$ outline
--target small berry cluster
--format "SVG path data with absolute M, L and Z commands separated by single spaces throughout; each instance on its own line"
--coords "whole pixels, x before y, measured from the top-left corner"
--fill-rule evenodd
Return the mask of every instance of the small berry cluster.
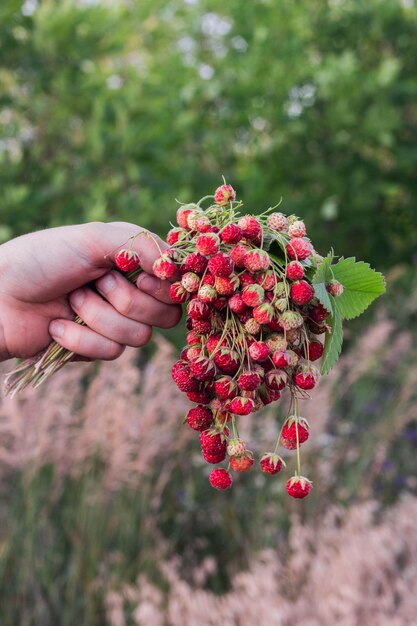
M 263 455 L 260 461 L 260 470 L 267 474 L 277 474 L 286 465 L 277 452 L 280 442 L 287 450 L 297 450 L 298 471 L 286 484 L 287 493 L 296 498 L 307 497 L 312 483 L 301 475 L 299 447 L 309 436 L 309 423 L 298 414 L 298 399 L 316 386 L 320 373 L 312 363 L 323 355 L 323 343 L 316 337 L 326 332 L 328 312 L 316 298 L 309 276 L 322 259 L 315 251 L 307 236 L 304 223 L 295 216 L 287 216 L 272 209 L 259 216 L 240 215 L 232 186 L 224 184 L 215 191 L 213 204 L 203 211 L 201 203 L 182 205 L 177 212 L 178 227 L 172 228 L 167 235 L 168 248 L 153 265 L 155 276 L 173 281 L 170 292 L 173 302 L 187 305 L 187 344 L 172 369 L 173 379 L 178 387 L 197 406 L 189 410 L 186 420 L 190 427 L 199 432 L 202 455 L 207 463 L 218 464 L 229 458 L 228 469 L 214 469 L 210 475 L 210 484 L 223 491 L 233 485 L 230 470 L 247 473 L 255 463 L 253 454 L 239 437 L 238 422 L 241 417 L 250 414 L 279 399 L 286 387 L 291 393 L 290 413 L 282 426 L 274 451 Z M 280 256 L 267 251 L 267 242 L 277 242 Z M 341 292 L 342 286 L 335 282 L 327 287 L 334 295 Z

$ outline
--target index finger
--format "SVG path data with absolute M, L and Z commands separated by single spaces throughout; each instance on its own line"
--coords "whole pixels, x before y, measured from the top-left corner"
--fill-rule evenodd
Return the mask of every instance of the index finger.
M 162 280 L 154 276 L 144 272 L 139 275 L 136 282 L 138 289 L 150 295 L 161 302 L 168 304 L 174 304 L 170 295 L 170 289 L 171 283 L 165 280 Z

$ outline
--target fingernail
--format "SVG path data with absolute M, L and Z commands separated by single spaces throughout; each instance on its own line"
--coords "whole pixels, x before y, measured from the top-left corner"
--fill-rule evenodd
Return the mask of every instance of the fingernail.
M 110 293 L 114 288 L 116 285 L 116 280 L 113 275 L 110 273 L 96 281 L 96 285 L 98 290 L 103 293 L 106 294 Z
M 77 308 L 81 307 L 85 297 L 85 293 L 83 289 L 78 289 L 73 292 L 70 296 L 70 302 L 73 307 Z
M 161 288 L 161 279 L 145 274 L 140 276 L 137 282 L 137 286 L 147 292 L 157 293 Z
M 64 325 L 61 323 L 57 321 L 52 321 L 49 327 L 49 331 L 52 337 L 57 338 L 61 337 L 64 333 Z

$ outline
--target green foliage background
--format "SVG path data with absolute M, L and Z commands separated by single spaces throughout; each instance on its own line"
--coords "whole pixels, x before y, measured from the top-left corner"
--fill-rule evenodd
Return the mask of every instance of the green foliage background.
M 35 228 L 91 220 L 130 220 L 164 234 L 176 209 L 175 198 L 189 202 L 214 190 L 223 174 L 237 189 L 249 212 L 268 207 L 283 197 L 282 210 L 302 216 L 318 249 L 325 254 L 332 245 L 336 254 L 364 260 L 380 271 L 399 264 L 412 266 L 417 248 L 417 139 L 417 10 L 413 0 L 108 0 L 1 0 L 0 5 L 0 241 Z M 104 600 L 94 587 L 97 567 L 115 549 L 123 556 L 112 577 L 133 581 L 140 569 L 155 577 L 152 554 L 159 539 L 148 528 L 158 529 L 173 551 L 193 563 L 207 554 L 216 555 L 220 575 L 209 583 L 216 592 L 223 592 L 234 572 L 246 564 L 253 550 L 277 543 L 285 535 L 288 513 L 273 491 L 255 490 L 256 477 L 234 492 L 226 504 L 217 505 L 202 473 L 183 469 L 185 456 L 175 465 L 163 509 L 156 513 L 149 508 L 153 477 L 137 491 L 120 491 L 109 500 L 101 483 L 100 466 L 56 491 L 52 468 L 1 485 L 0 528 L 0 625 L 104 625 Z M 398 267 L 385 305 L 394 327 L 392 341 L 406 332 L 411 346 L 406 361 L 392 368 L 387 357 L 374 360 L 356 384 L 336 390 L 329 435 L 332 441 L 324 450 L 337 470 L 325 494 L 316 488 L 306 509 L 321 513 L 329 501 L 354 502 L 364 492 L 390 506 L 415 471 L 416 421 L 410 418 L 415 397 L 397 402 L 407 388 L 413 390 L 417 349 L 415 298 L 407 298 L 415 271 Z M 383 439 L 387 443 L 387 472 L 372 471 L 374 451 Z M 354 345 L 360 326 L 351 322 L 345 347 Z M 178 496 L 184 482 L 190 487 L 185 505 Z M 390 355 L 390 345 L 383 345 L 380 353 Z
M 122 219 L 140 223 L 163 234 L 175 210 L 175 197 L 187 202 L 210 192 L 219 182 L 221 173 L 237 188 L 249 212 L 273 204 L 283 196 L 283 210 L 300 214 L 307 222 L 312 236 L 325 253 L 331 241 L 337 254 L 354 254 L 381 269 L 399 261 L 409 261 L 417 245 L 415 173 L 417 164 L 417 12 L 413 3 L 399 0 L 348 0 L 341 2 L 326 0 L 254 0 L 250 2 L 209 0 L 138 0 L 130 2 L 89 2 L 78 0 L 4 0 L 0 8 L 0 235 L 4 238 L 35 228 L 78 221 Z

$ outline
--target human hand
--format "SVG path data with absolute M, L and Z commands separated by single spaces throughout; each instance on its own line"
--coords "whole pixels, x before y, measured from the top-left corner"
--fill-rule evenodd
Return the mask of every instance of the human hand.
M 149 342 L 153 327 L 170 328 L 177 324 L 181 316 L 180 307 L 172 303 L 169 294 L 169 283 L 152 276 L 152 266 L 159 253 L 158 245 L 163 251 L 167 246 L 158 237 L 138 236 L 131 246 L 139 255 L 143 273 L 137 278 L 137 288 L 114 268 L 112 252 L 143 229 L 133 224 L 123 222 L 105 223 L 95 222 L 86 224 L 48 229 L 18 237 L 0 246 L 0 360 L 16 357 L 30 358 L 50 344 L 52 339 L 67 349 L 85 358 L 110 360 L 119 357 L 126 345 L 140 347 Z M 87 325 L 80 325 L 72 320 L 78 315 Z

